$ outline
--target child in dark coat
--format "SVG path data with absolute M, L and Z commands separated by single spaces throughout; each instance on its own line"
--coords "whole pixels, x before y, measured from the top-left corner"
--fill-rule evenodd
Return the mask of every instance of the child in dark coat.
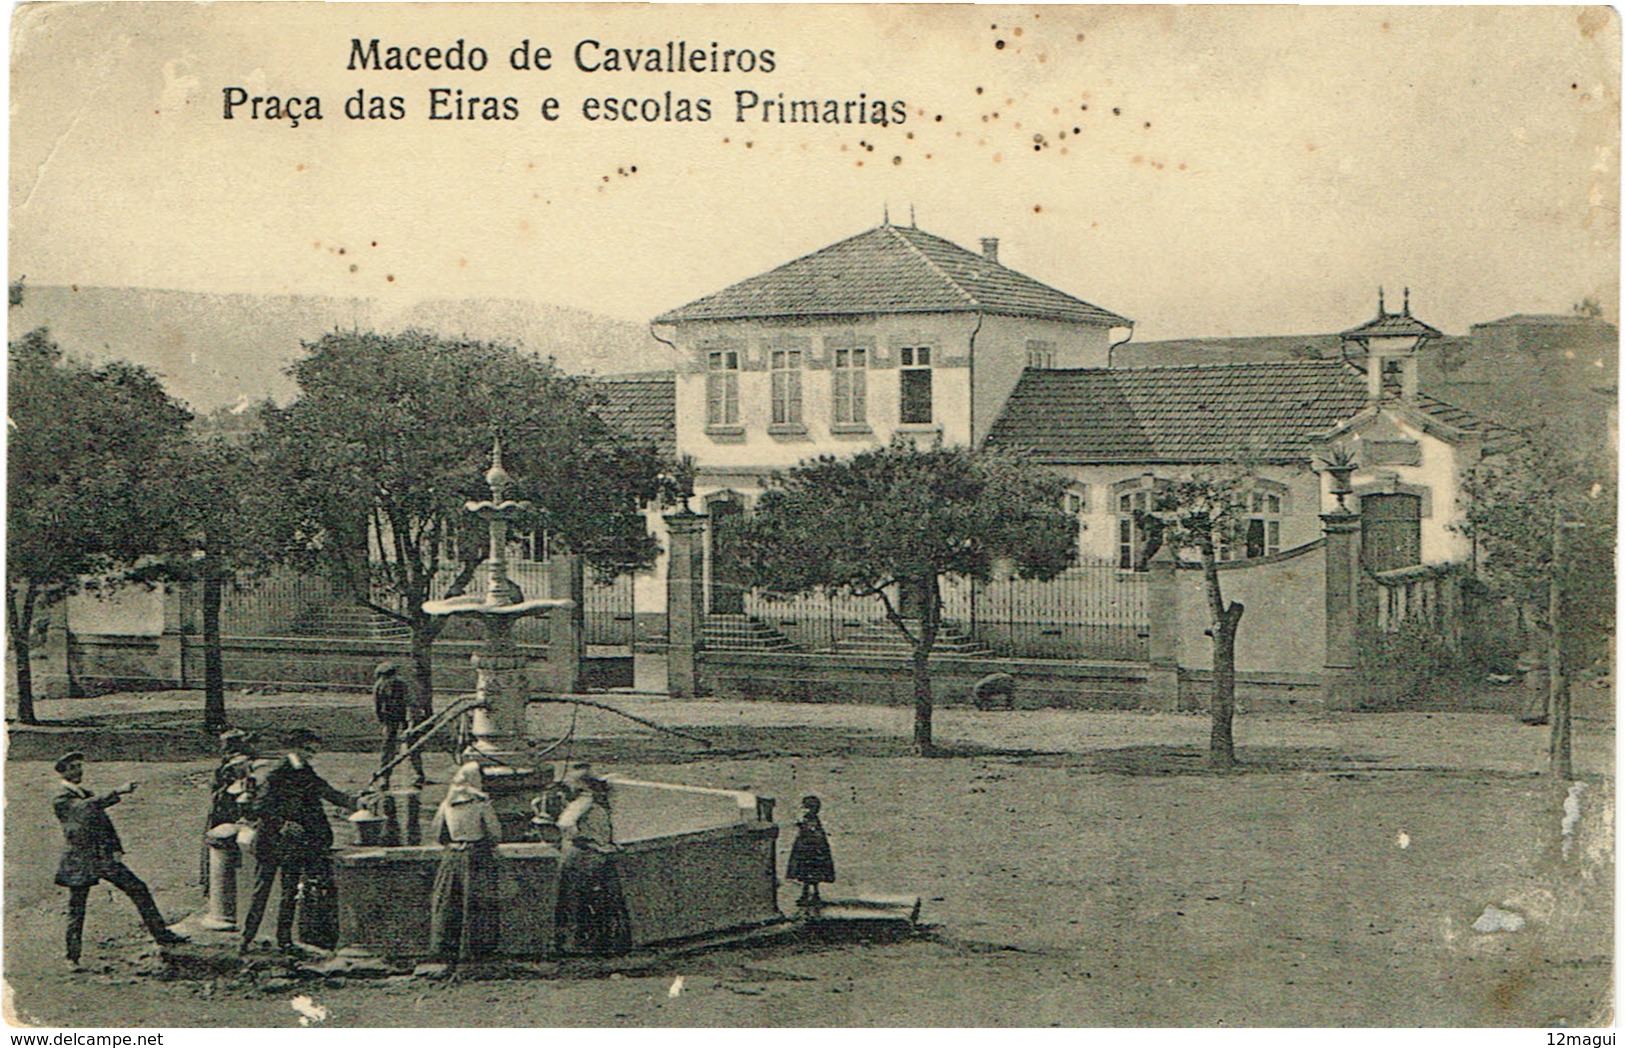
M 802 816 L 797 824 L 797 835 L 792 845 L 787 866 L 787 879 L 803 884 L 798 906 L 815 905 L 820 902 L 819 884 L 835 882 L 835 871 L 830 846 L 819 817 L 821 802 L 817 796 L 807 796 L 802 799 Z

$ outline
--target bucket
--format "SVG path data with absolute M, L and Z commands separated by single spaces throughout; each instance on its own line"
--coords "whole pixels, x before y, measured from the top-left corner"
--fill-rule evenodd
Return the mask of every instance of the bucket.
M 359 809 L 348 817 L 357 831 L 357 845 L 366 847 L 382 845 L 387 821 L 384 817 L 365 809 Z

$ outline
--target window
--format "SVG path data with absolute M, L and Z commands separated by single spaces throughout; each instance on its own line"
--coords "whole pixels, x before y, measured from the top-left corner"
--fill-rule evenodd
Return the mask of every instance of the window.
M 1069 513 L 1075 516 L 1082 517 L 1089 513 L 1089 487 L 1085 484 L 1077 484 L 1068 488 L 1063 495 L 1063 507 Z
M 837 424 L 861 425 L 867 422 L 866 389 L 867 350 L 862 348 L 834 349 L 833 360 L 833 422 Z
M 1027 367 L 1038 369 L 1053 369 L 1055 365 L 1055 355 L 1053 342 L 1040 340 L 1027 340 L 1026 344 L 1027 356 Z
M 1155 495 L 1155 488 L 1145 488 L 1120 494 L 1118 500 L 1118 568 L 1127 570 L 1144 571 L 1150 559 L 1161 545 L 1161 524 L 1150 513 Z
M 1245 555 L 1248 559 L 1272 555 L 1280 552 L 1280 531 L 1281 495 L 1269 492 L 1253 492 L 1250 496 L 1249 512 L 1245 541 Z
M 775 425 L 800 425 L 802 421 L 802 391 L 801 380 L 802 352 L 798 350 L 772 350 L 770 354 L 771 378 L 771 423 Z
M 733 350 L 709 351 L 707 361 L 707 426 L 736 425 L 739 421 L 738 380 L 739 364 L 739 353 Z
M 903 347 L 900 351 L 900 422 L 906 424 L 932 423 L 932 380 L 930 347 L 915 347 Z

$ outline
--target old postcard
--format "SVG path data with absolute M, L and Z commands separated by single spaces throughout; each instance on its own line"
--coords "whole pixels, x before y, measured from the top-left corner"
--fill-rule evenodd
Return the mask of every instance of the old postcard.
M 4 967 L 6 1021 L 46 1029 L 497 1027 L 516 1043 L 529 1027 L 1469 1027 L 1565 1045 L 1614 1044 L 1614 659 L 1621 25 L 1609 7 L 1258 7 L 40 2 L 14 7 L 11 20 Z

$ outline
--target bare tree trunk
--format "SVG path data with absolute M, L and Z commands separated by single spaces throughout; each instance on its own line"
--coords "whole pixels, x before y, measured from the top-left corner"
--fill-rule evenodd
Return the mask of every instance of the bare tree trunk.
M 933 690 L 929 667 L 929 649 L 922 643 L 915 647 L 913 654 L 914 708 L 914 743 L 918 755 L 929 757 L 935 754 L 932 722 L 934 705 Z
M 433 645 L 440 630 L 441 623 L 420 613 L 413 618 L 411 633 L 410 647 L 419 701 L 432 696 L 433 671 L 432 659 Z
M 913 672 L 915 688 L 915 710 L 914 741 L 919 756 L 932 757 L 936 752 L 932 735 L 932 720 L 934 709 L 934 696 L 929 661 L 940 627 L 941 604 L 938 578 L 933 575 L 916 583 L 916 590 L 924 598 L 920 601 L 921 621 L 920 633 L 913 654 Z
M 1205 587 L 1212 619 L 1214 684 L 1210 708 L 1212 723 L 1210 736 L 1209 765 L 1216 769 L 1229 769 L 1235 765 L 1233 726 L 1235 699 L 1235 638 L 1244 607 L 1239 601 L 1226 604 L 1223 597 L 1211 541 L 1201 546 Z
M 31 633 L 35 607 L 36 592 L 31 580 L 23 583 L 20 606 L 18 602 L 19 594 L 15 588 L 8 587 L 11 604 L 8 625 L 14 660 L 17 685 L 18 720 L 24 724 L 33 725 L 38 723 L 35 712 L 32 687 L 31 648 Z
M 1548 758 L 1549 774 L 1560 780 L 1573 780 L 1571 703 L 1565 650 L 1563 596 L 1564 525 L 1560 515 L 1554 523 L 1551 570 L 1548 595 L 1549 657 L 1548 711 L 1551 723 Z
M 223 731 L 228 725 L 225 703 L 222 646 L 220 619 L 226 576 L 217 567 L 211 566 L 204 570 L 202 600 L 202 623 L 204 654 L 204 727 L 211 732 Z
M 1235 643 L 1237 627 L 1245 607 L 1238 603 L 1231 603 L 1215 625 L 1213 662 L 1214 682 L 1209 762 L 1212 767 L 1222 769 L 1233 767 L 1235 763 L 1233 732 L 1233 722 L 1235 703 Z

